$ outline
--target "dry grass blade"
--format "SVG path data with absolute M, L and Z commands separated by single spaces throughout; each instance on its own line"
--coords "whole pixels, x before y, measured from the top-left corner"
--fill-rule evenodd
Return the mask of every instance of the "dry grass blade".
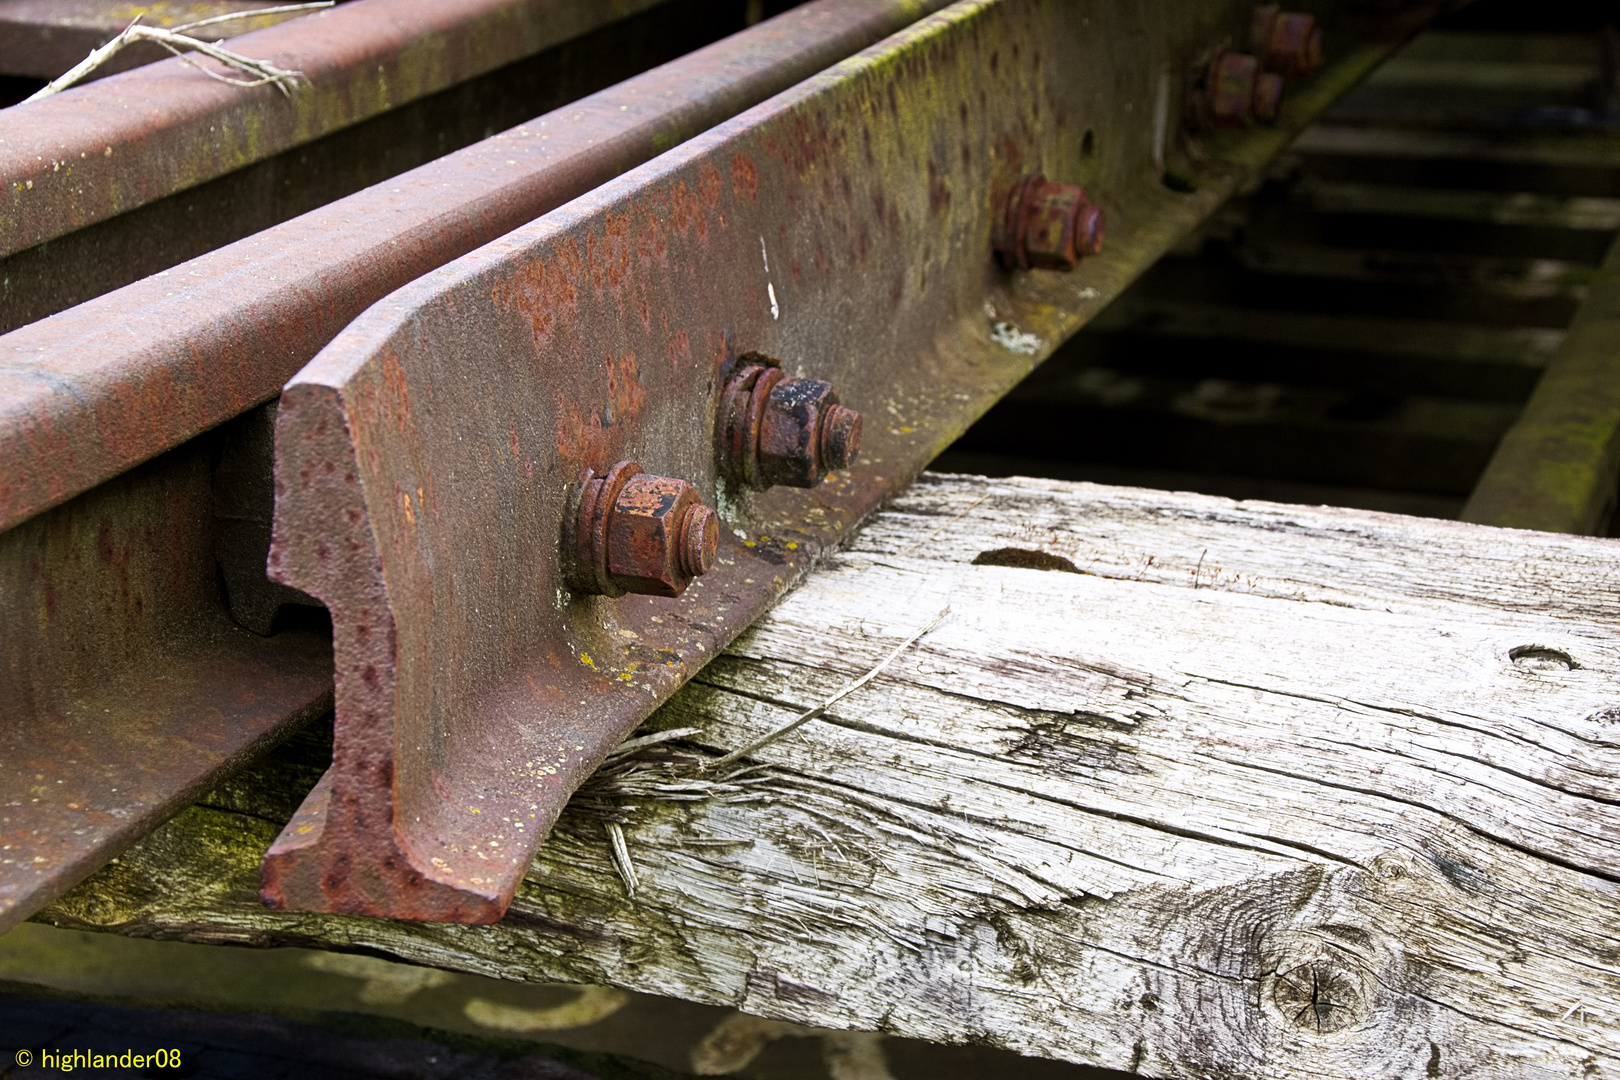
M 900 654 L 935 628 L 951 612 L 948 605 L 915 633 L 895 648 L 874 667 L 819 704 L 763 737 L 706 765 L 705 769 L 718 769 L 752 753 L 789 733 L 805 723 L 819 716 L 838 701 L 866 685 L 892 663 Z
M 869 683 L 908 648 L 936 627 L 950 612 L 947 606 L 916 632 L 889 652 L 878 664 L 828 698 L 762 738 L 717 759 L 664 744 L 701 733 L 701 728 L 680 727 L 626 740 L 610 753 L 602 766 L 574 793 L 565 810 L 570 817 L 601 820 L 608 838 L 613 861 L 630 899 L 640 888 L 622 828 L 640 807 L 622 800 L 643 799 L 654 802 L 694 802 L 718 799 L 728 802 L 757 801 L 767 796 L 749 789 L 769 779 L 758 774 L 765 766 L 750 766 L 721 775 L 702 775 L 720 770 L 822 714 L 833 704 Z M 559 823 L 564 829 L 578 835 L 577 819 L 574 827 Z
M 749 787 L 764 780 L 756 768 L 738 770 L 724 776 L 709 777 L 701 776 L 705 756 L 656 744 L 698 733 L 699 729 L 683 728 L 631 740 L 619 748 L 575 793 L 567 807 L 569 815 L 619 823 L 628 822 L 639 807 L 628 804 L 624 800 L 691 802 L 719 799 L 729 802 L 752 800 Z
M 684 727 L 671 729 L 636 738 L 626 740 L 607 755 L 609 761 L 643 750 L 651 746 L 701 733 L 702 729 L 694 727 Z
M 199 27 L 240 20 L 301 11 L 308 11 L 332 7 L 337 0 L 315 0 L 315 2 L 294 4 L 267 8 L 251 9 L 214 16 L 173 27 L 173 31 L 179 33 L 187 33 Z
M 25 100 L 24 104 L 45 98 L 77 84 L 125 48 L 138 41 L 155 42 L 210 78 L 245 88 L 271 84 L 287 96 L 303 77 L 302 72 L 281 68 L 269 62 L 248 57 L 182 32 L 200 26 L 247 17 L 331 7 L 333 0 L 319 0 L 319 2 L 240 12 L 198 21 L 172 30 L 139 25 L 139 15 L 114 38 L 91 52 L 84 60 Z M 246 79 L 236 79 L 202 67 L 181 50 L 194 50 L 215 59 L 229 68 L 251 76 Z

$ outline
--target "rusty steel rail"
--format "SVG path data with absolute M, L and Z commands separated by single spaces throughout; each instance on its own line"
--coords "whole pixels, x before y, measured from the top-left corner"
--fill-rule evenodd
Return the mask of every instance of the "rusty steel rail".
M 46 319 L 0 336 L 0 532 L 267 400 L 348 321 L 394 288 L 528 221 L 885 35 L 944 0 L 821 0 L 386 182 Z
M 268 399 L 351 318 L 390 290 L 488 241 L 904 25 L 923 9 L 909 0 L 818 0 L 564 109 L 170 271 L 0 338 L 0 683 L 9 688 L 0 717 L 0 931 L 67 888 L 190 799 L 209 778 L 331 701 L 331 644 L 320 631 L 296 628 L 262 639 L 231 619 L 215 584 L 217 538 L 261 513 L 268 545 L 269 489 L 254 490 L 255 451 L 268 474 L 268 449 L 251 424 L 233 426 L 219 439 L 193 437 Z
M 1278 128 L 1164 139 L 1185 112 L 1198 115 L 1211 50 L 1248 32 L 1247 3 L 1121 0 L 1076 6 L 1032 0 L 964 0 L 673 151 L 398 291 L 353 321 L 283 392 L 276 426 L 277 499 L 271 576 L 324 600 L 334 623 L 336 742 L 333 764 L 265 858 L 263 896 L 272 906 L 462 922 L 498 920 L 566 798 L 624 735 L 1034 365 L 1240 185 L 1305 122 L 1385 53 L 1363 47 L 1281 105 Z M 866 418 L 860 459 L 815 487 L 755 489 L 771 475 L 817 478 L 816 440 L 840 441 L 831 392 Z M 773 368 L 804 379 L 792 402 L 825 404 L 797 414 L 798 439 L 738 434 Z M 723 519 L 715 555 L 689 501 L 695 493 Z M 800 463 L 739 465 L 733 455 L 754 446 Z M 1157 181 L 1167 158 L 1193 193 L 1176 193 Z M 656 477 L 626 497 L 640 466 Z M 1128 64 L 1110 51 L 1130 41 Z
M 0 257 L 0 335 L 39 320 L 289 220 L 708 45 L 745 28 L 742 9 L 701 0 L 660 0 L 626 17 L 305 142 L 29 248 Z
M 657 0 L 435 0 L 356 0 L 230 40 L 233 51 L 305 73 L 310 84 L 288 98 L 270 86 L 247 89 L 221 84 L 176 58 L 111 76 L 30 104 L 0 111 L 0 256 L 6 256 L 253 163 L 586 33 L 656 4 Z

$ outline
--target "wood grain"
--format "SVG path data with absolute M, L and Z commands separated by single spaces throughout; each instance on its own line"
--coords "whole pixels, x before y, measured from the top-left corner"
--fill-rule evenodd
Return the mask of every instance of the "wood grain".
M 723 1004 L 773 1019 L 991 1045 L 1166 1077 L 1581 1077 L 1620 1076 L 1620 638 L 1620 542 L 1385 515 L 1079 484 L 927 475 L 656 715 L 651 728 L 701 727 L 686 749 L 716 756 L 764 734 L 859 676 L 947 604 L 951 615 L 865 688 L 754 757 L 768 766 L 752 794 L 688 803 L 637 798 L 624 828 L 641 887 L 627 900 L 599 824 L 576 815 L 547 842 L 507 919 L 492 927 L 422 925 L 262 910 L 256 901 L 257 861 L 284 816 L 273 782 L 238 784 L 184 814 L 43 914 L 51 923 L 191 940 L 369 949 L 428 964 L 519 979 L 587 981 Z

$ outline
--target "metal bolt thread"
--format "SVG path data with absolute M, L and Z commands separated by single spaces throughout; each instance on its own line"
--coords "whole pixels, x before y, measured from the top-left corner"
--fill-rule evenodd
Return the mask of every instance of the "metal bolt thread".
M 718 518 L 713 510 L 700 504 L 689 507 L 682 518 L 678 554 L 680 569 L 685 576 L 692 578 L 703 575 L 712 568 L 717 553 L 718 539 Z
M 1284 91 L 1284 81 L 1282 75 L 1266 72 L 1256 75 L 1253 96 L 1253 113 L 1256 119 L 1263 121 L 1275 120 L 1279 112 Z
M 834 405 L 825 414 L 819 436 L 819 463 L 821 472 L 828 472 L 849 467 L 855 459 L 859 446 L 861 427 L 861 415 L 856 411 L 841 405 Z

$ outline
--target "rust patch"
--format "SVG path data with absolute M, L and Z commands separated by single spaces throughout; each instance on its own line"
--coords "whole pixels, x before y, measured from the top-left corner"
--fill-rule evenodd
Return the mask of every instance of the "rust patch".
M 740 199 L 746 195 L 750 201 L 757 203 L 759 174 L 757 168 L 752 161 L 745 153 L 736 152 L 731 159 L 731 175 L 734 196 Z
M 385 392 L 382 402 L 383 413 L 391 419 L 398 430 L 407 430 L 415 425 L 410 402 L 408 384 L 397 350 L 388 347 L 382 358 L 382 369 L 384 378 Z
M 706 206 L 711 209 L 716 208 L 723 190 L 723 180 L 718 170 L 711 163 L 705 163 L 698 182 L 698 189 Z
M 558 416 L 556 448 L 560 460 L 580 467 L 601 468 L 607 463 L 614 440 L 612 428 L 635 424 L 646 405 L 647 395 L 641 380 L 636 355 L 631 351 L 617 360 L 609 355 L 603 364 L 604 392 L 600 407 L 590 408 L 561 390 L 557 391 Z

